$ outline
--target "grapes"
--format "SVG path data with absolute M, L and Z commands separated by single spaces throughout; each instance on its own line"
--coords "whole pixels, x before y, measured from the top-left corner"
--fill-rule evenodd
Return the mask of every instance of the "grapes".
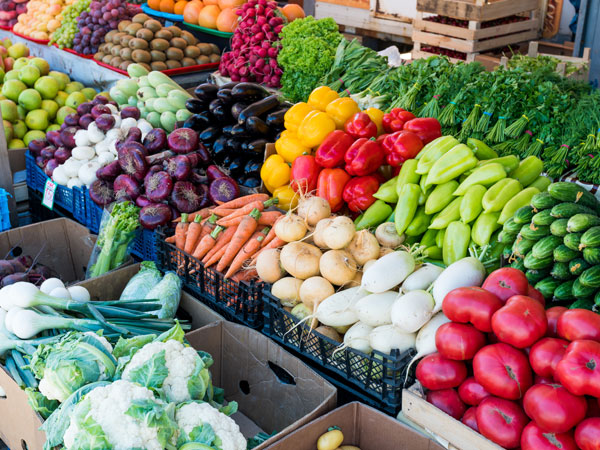
M 87 15 L 87 11 L 90 7 L 91 0 L 77 0 L 76 2 L 63 9 L 62 14 L 63 17 L 61 26 L 52 33 L 50 42 L 55 43 L 61 48 L 71 48 L 73 44 L 73 40 L 77 29 L 77 19 L 80 15 L 85 14 Z

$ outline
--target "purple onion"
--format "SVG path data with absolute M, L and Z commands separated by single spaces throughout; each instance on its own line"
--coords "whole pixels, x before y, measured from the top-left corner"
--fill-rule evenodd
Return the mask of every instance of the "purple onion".
M 133 106 L 127 106 L 121 110 L 121 118 L 123 119 L 133 117 L 135 120 L 139 120 L 140 116 L 140 112 L 138 108 Z
M 93 122 L 94 120 L 93 116 L 89 113 L 82 115 L 79 120 L 79 125 L 83 128 L 87 130 L 89 126 L 89 124 Z
M 115 179 L 113 187 L 115 193 L 115 197 L 117 201 L 131 200 L 135 200 L 141 193 L 140 185 L 133 176 L 126 174 L 121 174 Z
M 168 173 L 164 171 L 154 173 L 150 174 L 145 177 L 144 184 L 145 193 L 149 200 L 156 203 L 161 202 L 167 199 L 173 190 L 173 182 Z
M 127 146 L 123 146 L 119 152 L 118 161 L 124 173 L 131 175 L 138 181 L 142 181 L 148 170 L 148 164 L 143 153 L 138 149 Z
M 76 114 L 71 114 L 67 115 L 64 119 L 64 123 L 68 126 L 76 127 L 79 123 L 80 116 L 79 115 L 75 113 Z
M 77 107 L 77 113 L 81 116 L 85 115 L 90 113 L 92 108 L 94 105 L 90 102 L 86 102 L 81 104 Z
M 54 155 L 57 149 L 53 145 L 49 145 L 40 151 L 40 156 L 46 159 L 50 159 L 54 158 Z
M 48 141 L 45 139 L 37 139 L 29 142 L 28 148 L 33 154 L 38 155 L 40 154 L 41 150 L 48 146 Z
M 182 213 L 190 213 L 199 209 L 199 205 L 202 203 L 202 199 L 197 187 L 193 183 L 185 181 L 178 181 L 174 184 L 171 196 L 171 203 Z
M 107 181 L 103 180 L 95 180 L 92 184 L 89 189 L 90 197 L 97 205 L 102 206 L 106 206 L 114 201 L 114 191 L 111 183 Z
M 94 105 L 104 105 L 108 103 L 109 101 L 106 97 L 101 95 L 97 95 L 92 101 L 91 103 Z
M 122 173 L 122 171 L 118 160 L 116 160 L 111 162 L 103 167 L 97 170 L 96 175 L 98 179 L 109 181 L 112 181 L 118 176 Z
M 149 154 L 154 154 L 161 151 L 166 148 L 167 142 L 167 133 L 162 129 L 156 128 L 148 132 L 144 138 L 142 143 L 147 150 Z
M 179 154 L 184 154 L 189 153 L 194 150 L 198 147 L 199 140 L 197 132 L 189 128 L 179 128 L 170 133 L 167 140 L 170 149 Z
M 145 196 L 141 195 L 140 196 L 136 198 L 135 202 L 138 207 L 142 208 L 151 204 L 153 203 Z
M 46 164 L 44 170 L 45 174 L 49 177 L 51 177 L 53 172 L 59 164 L 57 160 L 53 158 L 54 159 L 49 159 Z
M 115 124 L 115 118 L 111 115 L 113 114 L 101 114 L 101 115 L 95 118 L 95 122 L 98 128 L 99 129 L 103 131 L 107 131 L 113 128 Z
M 58 148 L 54 153 L 54 158 L 60 163 L 58 164 L 62 164 L 66 161 L 71 157 L 71 150 L 67 149 L 63 147 Z
M 179 155 L 170 159 L 167 164 L 166 170 L 169 175 L 175 179 L 179 181 L 187 180 L 190 175 L 192 168 L 190 161 L 186 155 Z
M 140 212 L 140 222 L 143 228 L 152 230 L 160 226 L 168 225 L 172 218 L 172 213 L 170 208 L 168 205 L 160 203 L 153 203 L 142 208 Z
M 94 118 L 95 119 L 104 114 L 111 114 L 111 110 L 106 106 L 102 104 L 98 104 L 94 106 L 93 106 L 90 112 Z
M 71 149 L 75 147 L 76 146 L 75 139 L 75 134 L 77 130 L 77 128 L 73 127 L 68 127 L 61 131 L 60 136 L 61 142 L 64 147 Z
M 128 130 L 128 132 L 125 141 L 128 142 L 136 142 L 141 143 L 142 138 L 142 134 L 141 130 L 137 127 L 133 127 Z
M 232 178 L 228 177 L 222 177 L 211 182 L 209 188 L 209 196 L 210 200 L 214 203 L 221 202 L 225 203 L 239 197 L 239 188 L 236 182 Z

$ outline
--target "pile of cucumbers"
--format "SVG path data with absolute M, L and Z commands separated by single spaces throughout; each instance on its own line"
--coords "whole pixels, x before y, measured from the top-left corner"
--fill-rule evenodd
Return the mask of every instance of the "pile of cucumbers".
M 518 209 L 512 218 L 505 222 L 502 230 L 498 237 L 499 241 L 506 244 L 503 256 L 513 267 L 524 271 L 531 285 L 541 292 L 548 303 L 568 305 L 572 307 L 591 309 L 596 305 L 600 306 L 600 202 L 589 192 L 577 184 L 566 182 L 557 182 L 550 185 L 546 192 L 541 192 L 533 196 L 530 205 Z

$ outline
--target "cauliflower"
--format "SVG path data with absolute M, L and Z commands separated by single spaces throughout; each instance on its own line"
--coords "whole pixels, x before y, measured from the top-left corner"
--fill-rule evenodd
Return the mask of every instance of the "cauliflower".
M 221 412 L 207 403 L 190 402 L 179 406 L 175 414 L 175 419 L 180 432 L 179 443 L 180 446 L 188 442 L 199 442 L 210 446 L 211 444 L 224 450 L 246 450 L 246 440 L 240 431 L 239 427 L 234 420 Z M 208 424 L 212 430 L 207 429 Z
M 118 380 L 111 384 L 93 389 L 75 406 L 70 415 L 70 422 L 63 439 L 66 450 L 112 449 L 117 450 L 130 450 L 136 448 L 151 450 L 161 450 L 165 448 L 176 448 L 177 428 L 174 419 L 174 405 L 169 405 L 155 398 L 153 392 L 148 389 L 124 380 Z

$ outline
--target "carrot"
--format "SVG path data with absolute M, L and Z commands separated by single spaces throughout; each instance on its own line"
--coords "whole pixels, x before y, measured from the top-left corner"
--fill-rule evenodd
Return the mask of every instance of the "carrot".
M 189 229 L 189 224 L 187 221 L 188 215 L 184 213 L 181 217 L 182 220 L 178 224 L 175 231 L 175 240 L 176 238 L 175 244 L 177 248 L 183 250 L 184 248 L 188 227 Z
M 228 202 L 223 203 L 213 209 L 213 212 L 223 209 L 235 209 L 240 208 L 244 206 L 249 203 L 257 200 L 262 202 L 267 201 L 270 197 L 266 194 L 250 194 L 250 195 L 239 197 Z
M 165 240 L 165 242 L 173 244 L 176 242 L 176 237 L 174 234 L 173 236 L 167 237 Z
M 194 251 L 192 256 L 198 259 L 202 259 L 214 246 L 220 233 L 222 232 L 223 228 L 218 225 L 213 232 L 204 236 L 199 242 Z
M 247 270 L 242 270 L 237 272 L 230 280 L 238 282 L 243 281 L 248 281 L 252 279 L 257 277 L 257 273 L 256 269 L 245 269 Z
M 217 216 L 213 214 L 202 223 L 203 226 L 199 239 L 200 240 L 212 232 L 215 228 L 218 217 Z
M 239 253 L 235 257 L 230 265 L 229 270 L 225 273 L 225 278 L 229 278 L 240 270 L 244 262 L 253 256 L 257 252 L 261 245 L 261 244 L 265 237 L 269 232 L 269 227 L 265 227 L 262 231 L 254 233 L 251 239 L 247 242 Z
M 243 218 L 238 227 L 227 248 L 227 250 L 217 265 L 217 271 L 222 272 L 232 261 L 236 255 L 241 249 L 244 244 L 248 241 L 258 226 L 258 220 L 262 214 L 258 209 L 254 209 L 251 213 Z
M 221 260 L 226 251 L 229 246 L 229 242 L 228 244 L 226 244 L 214 253 L 212 257 L 205 263 L 205 267 L 209 267 Z
M 192 213 L 188 214 L 188 220 L 192 220 L 191 221 L 195 220 L 195 217 L 199 215 L 200 217 L 201 215 L 202 219 L 209 217 L 211 215 L 210 208 L 207 207 Z M 172 221 L 177 223 L 181 222 L 181 217 L 180 217 Z
M 269 232 L 261 244 L 261 248 L 262 248 L 270 243 L 276 236 L 274 228 L 271 228 Z
M 201 220 L 201 216 L 196 216 L 193 221 L 189 225 L 187 231 L 184 245 L 183 250 L 187 253 L 191 254 L 195 248 L 199 239 L 200 233 L 202 229 Z
M 236 217 L 245 216 L 255 209 L 255 208 L 262 212 L 266 208 L 278 203 L 278 199 L 276 197 L 265 202 L 258 201 L 254 201 L 236 210 L 230 214 L 225 217 L 226 220 L 230 220 Z
M 228 209 L 217 210 L 213 210 L 213 214 L 218 216 L 221 217 L 225 217 L 237 211 L 237 209 L 232 209 L 226 208 Z
M 216 252 L 229 243 L 237 228 L 238 227 L 230 227 L 225 230 L 218 238 L 216 242 L 214 247 L 208 252 L 202 260 L 203 263 L 206 263 Z
M 283 215 L 280 211 L 268 211 L 261 214 L 257 225 L 262 225 L 273 226 L 276 220 Z M 236 225 L 240 224 L 244 217 L 239 216 L 231 219 L 232 220 L 226 220 L 229 218 L 223 218 L 217 221 L 217 224 L 223 226 L 227 227 Z
M 262 252 L 267 250 L 270 249 L 274 249 L 282 246 L 286 244 L 286 242 L 277 237 L 276 237 L 272 239 L 270 243 L 263 247 L 256 253 L 255 253 L 251 262 L 251 265 L 256 265 L 256 262 L 258 257 Z

